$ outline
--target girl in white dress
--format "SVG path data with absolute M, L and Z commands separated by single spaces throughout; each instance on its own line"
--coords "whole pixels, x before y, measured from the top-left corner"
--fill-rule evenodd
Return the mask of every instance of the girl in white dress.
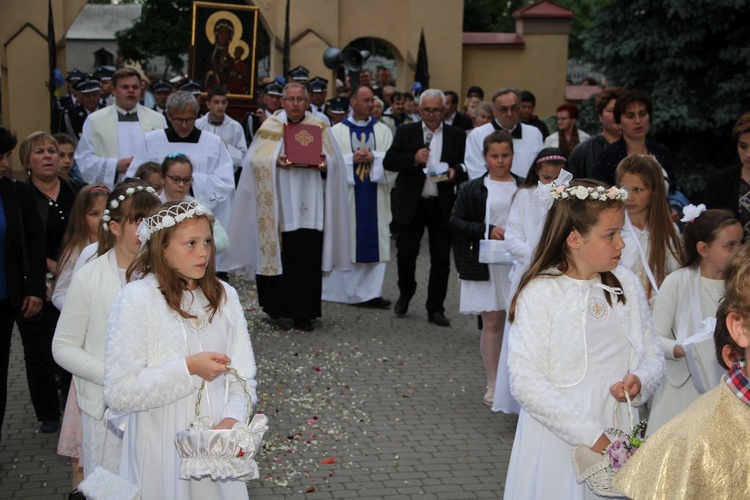
M 91 184 L 82 188 L 77 196 L 70 213 L 70 221 L 66 229 L 58 259 L 58 272 L 52 297 L 53 305 L 61 311 L 77 259 L 84 247 L 97 240 L 98 229 L 110 190 L 101 184 Z M 72 379 L 67 394 L 65 409 L 61 425 L 57 451 L 59 455 L 70 457 L 73 474 L 73 492 L 83 478 L 83 468 L 79 462 L 81 450 L 81 412 L 78 406 L 74 383 Z M 61 160 L 63 155 L 61 144 Z
M 626 210 L 626 219 L 623 235 L 626 247 L 623 251 L 621 265 L 632 271 L 639 277 L 648 298 L 652 302 L 665 277 L 670 273 L 680 268 L 684 257 L 678 231 L 670 216 L 670 209 L 668 204 L 663 169 L 653 156 L 633 154 L 621 161 L 616 170 L 617 183 L 628 190 L 628 198 L 625 202 Z
M 195 417 L 198 390 L 203 380 L 207 382 L 199 408 L 201 416 L 213 420 L 215 429 L 230 429 L 248 418 L 248 398 L 241 383 L 232 376 L 226 376 L 228 363 L 246 380 L 253 404 L 257 398 L 255 394 L 255 362 L 243 309 L 235 290 L 215 277 L 215 250 L 212 238 L 211 220 L 206 208 L 197 201 L 164 204 L 158 212 L 142 222 L 137 232 L 145 244 L 128 271 L 128 279 L 140 274 L 142 279 L 128 283 L 118 296 L 113 307 L 108 328 L 104 373 L 104 397 L 111 409 L 127 414 L 119 476 L 139 486 L 141 499 L 248 499 L 245 482 L 236 480 L 178 479 L 179 457 L 175 444 L 175 434 L 186 429 Z
M 140 244 L 135 232 L 139 221 L 160 204 L 154 190 L 143 181 L 129 181 L 119 184 L 111 194 L 103 187 L 80 192 L 87 196 L 93 192 L 110 194 L 96 211 L 98 220 L 104 221 L 99 228 L 99 244 L 100 256 L 83 266 L 73 275 L 67 290 L 52 344 L 52 352 L 56 362 L 73 375 L 74 401 L 69 396 L 65 417 L 65 424 L 77 413 L 81 451 L 81 463 L 85 477 L 89 477 L 100 464 L 115 474 L 118 470 L 121 439 L 108 426 L 104 415 L 106 408 L 103 395 L 105 338 L 110 309 L 115 297 L 125 283 L 125 272 L 139 250 Z M 76 260 L 64 252 L 59 262 L 72 268 Z M 68 432 L 65 425 L 59 441 L 67 440 Z M 82 244 L 89 244 L 87 237 Z
M 686 259 L 684 267 L 666 277 L 654 304 L 653 318 L 667 363 L 666 375 L 654 397 L 646 434 L 651 435 L 688 406 L 700 396 L 692 381 L 681 342 L 698 332 L 704 319 L 715 316 L 719 302 L 724 294 L 724 269 L 731 256 L 742 245 L 743 231 L 740 223 L 731 212 L 724 210 L 706 210 L 704 204 L 697 207 L 689 204 L 685 209 L 685 224 L 684 236 Z
M 556 179 L 558 184 L 571 180 L 573 175 L 563 170 L 567 163 L 567 159 L 559 148 L 550 147 L 542 149 L 535 159 L 526 178 L 514 196 L 509 213 L 505 236 L 509 253 L 514 260 L 510 275 L 510 289 L 507 297 L 509 302 L 517 288 L 521 277 L 528 267 L 531 258 L 539 240 L 546 216 L 550 206 L 549 202 L 544 202 L 534 193 L 538 189 L 543 189 Z M 518 415 L 520 406 L 511 395 L 508 377 L 507 358 L 507 336 L 503 336 L 492 404 L 492 411 Z M 505 332 L 510 327 L 506 319 Z
M 504 493 L 506 499 L 597 498 L 584 484 L 578 484 L 571 459 L 573 447 L 583 445 L 600 454 L 610 442 L 604 430 L 614 426 L 613 411 L 618 408 L 619 422 L 628 422 L 625 400 L 626 390 L 635 405 L 641 405 L 655 390 L 664 373 L 665 365 L 643 291 L 635 275 L 618 265 L 624 245 L 620 233 L 624 223 L 624 190 L 606 187 L 593 181 L 571 181 L 571 187 L 551 185 L 550 193 L 555 199 L 545 222 L 542 239 L 511 303 L 508 316 L 512 326 L 508 334 L 509 364 L 511 392 L 522 407 L 513 445 Z
M 460 312 L 464 314 L 480 314 L 482 322 L 480 349 L 487 377 L 487 388 L 483 400 L 486 405 L 491 405 L 493 396 L 505 320 L 505 310 L 510 283 L 509 278 L 510 264 L 497 263 L 487 264 L 479 261 L 480 240 L 504 241 L 505 228 L 512 199 L 517 187 L 517 180 L 510 171 L 513 159 L 513 143 L 510 135 L 502 131 L 496 131 L 484 138 L 483 153 L 487 170 L 486 174 L 463 185 L 459 192 L 450 217 L 450 228 L 457 241 L 455 247 L 460 251 L 457 258 L 460 282 Z

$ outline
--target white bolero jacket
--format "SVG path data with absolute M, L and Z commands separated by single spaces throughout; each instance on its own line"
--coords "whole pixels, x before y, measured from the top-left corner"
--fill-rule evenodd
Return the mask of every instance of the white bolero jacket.
M 561 439 L 572 445 L 591 446 L 607 426 L 565 397 L 560 389 L 576 385 L 583 380 L 587 371 L 587 354 L 581 304 L 582 297 L 579 286 L 574 282 L 553 276 L 541 276 L 534 279 L 524 288 L 517 301 L 515 319 L 508 334 L 508 362 L 511 393 L 529 414 Z M 666 367 L 660 343 L 653 325 L 643 289 L 634 274 L 620 266 L 612 272 L 619 279 L 627 304 L 616 303 L 613 308 L 631 345 L 629 372 L 639 377 L 642 386 L 640 394 L 633 400 L 633 405 L 641 405 L 656 391 L 664 375 Z M 549 269 L 545 272 L 560 275 L 556 269 Z
M 157 280 L 152 273 L 141 280 L 126 284 L 116 299 L 108 322 L 104 368 L 104 397 L 109 407 L 120 413 L 139 412 L 171 404 L 198 390 L 202 380 L 199 376 L 189 374 L 185 357 L 190 355 L 185 337 L 187 327 L 180 316 L 169 308 L 159 289 Z M 228 323 L 227 338 L 228 351 L 224 353 L 232 359 L 231 363 L 246 380 L 254 404 L 257 400 L 255 388 L 256 366 L 244 312 L 235 289 L 223 282 L 227 298 L 212 321 L 224 320 Z M 228 388 L 227 404 L 221 418 L 233 418 L 240 422 L 247 420 L 247 398 L 240 383 L 233 377 L 225 377 Z
M 122 286 L 118 273 L 110 262 L 111 254 L 114 250 L 110 251 L 90 262 L 74 274 L 68 290 L 52 343 L 52 351 L 55 361 L 62 367 L 74 375 L 73 379 L 77 394 L 77 402 L 82 411 L 98 419 L 102 418 L 106 409 L 103 394 L 105 340 L 110 309 Z

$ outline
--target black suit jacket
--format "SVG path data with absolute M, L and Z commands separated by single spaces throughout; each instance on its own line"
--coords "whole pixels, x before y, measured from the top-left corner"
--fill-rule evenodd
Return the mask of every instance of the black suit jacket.
M 421 167 L 416 165 L 414 159 L 416 152 L 424 146 L 422 122 L 405 124 L 397 129 L 393 142 L 384 159 L 384 169 L 399 173 L 396 183 L 396 209 L 392 220 L 399 224 L 410 224 L 419 205 L 426 177 Z M 456 175 L 452 182 L 445 181 L 437 184 L 439 201 L 441 212 L 441 219 L 447 229 L 449 225 L 449 220 L 456 194 L 456 185 L 469 178 L 463 164 L 466 136 L 465 132 L 459 128 L 443 124 L 443 139 L 441 161 L 446 163 L 455 170 Z
M 5 249 L 5 258 L 2 264 L 5 268 L 9 303 L 15 307 L 20 307 L 25 296 L 29 295 L 44 299 L 45 295 L 46 256 L 45 232 L 40 219 L 33 193 L 30 187 L 24 183 L 1 177 L 0 182 L 0 195 L 6 220 Z M 21 243 L 21 221 L 23 225 L 23 234 L 25 238 L 28 263 L 28 273 L 25 277 Z
M 456 112 L 454 117 L 452 126 L 457 127 L 465 131 L 470 130 L 474 128 L 472 119 L 466 115 L 460 112 Z

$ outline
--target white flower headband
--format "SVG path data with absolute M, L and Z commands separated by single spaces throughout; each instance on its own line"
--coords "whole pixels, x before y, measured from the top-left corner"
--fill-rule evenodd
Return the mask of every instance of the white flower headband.
M 570 199 L 575 199 L 582 200 L 589 199 L 598 200 L 603 202 L 611 200 L 621 201 L 627 199 L 628 193 L 626 189 L 614 186 L 607 188 L 600 186 L 592 187 L 580 186 L 569 187 L 568 182 L 559 185 L 554 181 L 549 185 L 550 197 L 556 201 Z
M 110 201 L 109 208 L 104 210 L 102 218 L 104 231 L 109 231 L 109 223 L 111 220 L 110 209 L 114 209 L 118 208 L 120 203 L 132 196 L 137 192 L 141 192 L 145 190 L 147 192 L 156 195 L 156 191 L 150 186 L 147 187 L 139 186 L 129 188 L 126 190 L 124 195 L 119 195 L 117 199 Z
M 137 229 L 136 233 L 143 245 L 149 240 L 151 235 L 161 230 L 172 226 L 194 216 L 201 216 L 208 213 L 208 209 L 204 205 L 194 200 L 185 203 L 185 201 L 161 210 L 155 214 L 142 220 Z
M 693 223 L 701 214 L 707 210 L 705 204 L 701 204 L 697 206 L 690 204 L 683 208 L 683 217 L 680 222 L 688 222 Z

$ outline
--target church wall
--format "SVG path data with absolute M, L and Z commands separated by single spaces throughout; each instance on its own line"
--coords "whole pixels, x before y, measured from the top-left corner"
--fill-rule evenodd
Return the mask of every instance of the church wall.
M 497 90 L 504 87 L 514 87 L 520 90 L 530 90 L 536 97 L 537 102 L 536 115 L 543 116 L 554 114 L 557 106 L 565 102 L 564 94 L 567 63 L 567 52 L 568 36 L 561 35 L 525 35 L 523 46 L 501 45 L 484 46 L 466 45 L 463 49 L 463 71 L 462 78 L 463 96 L 470 85 L 478 85 L 485 90 L 485 100 L 490 101 L 492 94 Z

